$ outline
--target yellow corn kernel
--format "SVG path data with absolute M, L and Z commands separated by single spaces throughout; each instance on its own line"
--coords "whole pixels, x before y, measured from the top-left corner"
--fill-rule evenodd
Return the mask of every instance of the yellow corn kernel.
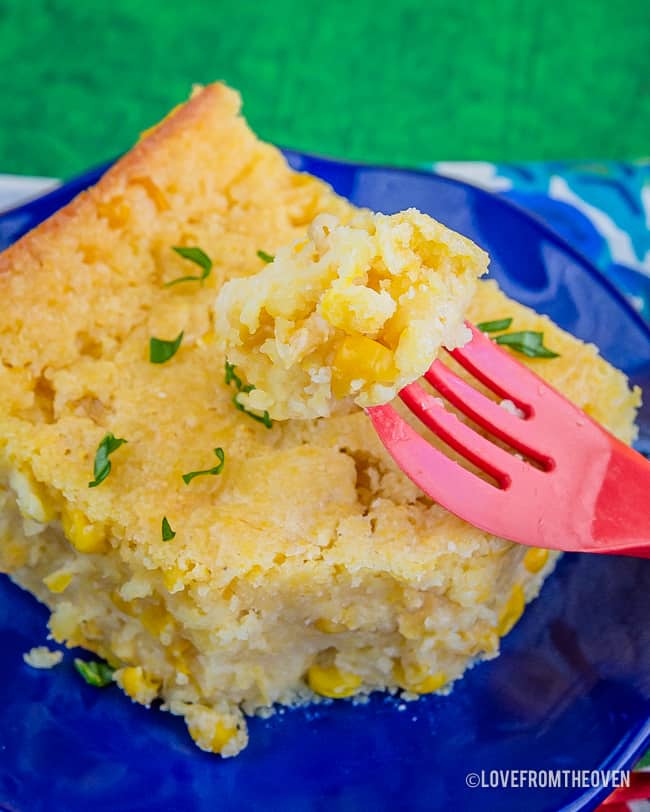
M 344 297 L 341 291 L 330 289 L 322 296 L 320 304 L 321 316 L 333 326 L 348 332 L 354 332 L 355 328 L 354 324 L 356 315 L 352 310 L 349 303 Z
M 531 547 L 526 553 L 523 560 L 524 566 L 530 573 L 537 573 L 545 566 L 548 560 L 549 554 L 547 549 Z
M 102 636 L 100 628 L 96 620 L 91 619 L 81 621 L 81 630 L 85 639 L 88 640 L 94 640 Z
M 252 582 L 256 582 L 263 571 L 262 567 L 258 565 L 254 565 L 245 573 L 244 577 L 247 581 Z
M 77 610 L 73 606 L 71 602 L 63 601 L 58 603 L 53 612 L 48 623 L 50 631 L 55 641 L 59 643 L 66 643 L 72 646 L 78 638 L 79 626 L 79 615 Z
M 131 666 L 121 669 L 118 673 L 118 679 L 123 689 L 133 700 L 142 704 L 149 705 L 157 695 L 160 687 L 160 682 L 144 672 L 141 666 Z
M 202 726 L 196 725 L 188 725 L 188 730 L 193 740 L 203 749 L 216 754 L 220 754 L 226 745 L 237 733 L 237 727 L 225 724 L 221 721 L 216 721 L 212 729 L 211 734 L 206 736 L 205 731 Z
M 43 582 L 50 592 L 57 594 L 63 593 L 70 583 L 73 576 L 72 572 L 61 569 L 54 572 L 44 578 L 43 577 Z
M 376 336 L 390 317 L 395 306 L 390 297 L 378 295 L 378 292 L 367 286 L 355 284 L 352 279 L 338 280 L 335 287 L 331 288 L 324 293 L 319 304 L 320 315 L 331 325 L 351 335 L 360 334 L 367 336 L 371 334 Z
M 428 694 L 439 690 L 448 682 L 448 678 L 445 672 L 440 671 L 428 675 L 420 681 L 409 686 L 409 690 L 415 693 L 422 694 Z
M 29 474 L 15 470 L 10 473 L 9 484 L 15 495 L 17 506 L 23 518 L 43 524 L 50 522 L 55 518 L 56 512 L 52 503 L 46 496 L 44 487 Z
M 332 390 L 335 397 L 342 398 L 350 393 L 351 382 L 356 379 L 388 384 L 392 382 L 397 375 L 392 352 L 387 348 L 378 342 L 361 335 L 349 335 L 343 338 L 336 351 L 332 366 Z
M 219 721 L 215 725 L 214 734 L 212 738 L 212 752 L 219 753 L 224 747 L 237 733 L 237 728 L 232 726 L 228 726 Z
M 333 634 L 343 632 L 348 630 L 348 627 L 343 624 L 335 622 L 326 618 L 318 618 L 313 623 L 314 627 L 323 633 L 328 634 Z
M 325 667 L 313 664 L 307 671 L 307 681 L 310 688 L 319 695 L 331 698 L 344 698 L 354 695 L 362 683 L 361 677 L 354 673 L 343 671 L 335 666 Z
M 140 620 L 145 629 L 153 636 L 159 636 L 161 632 L 172 620 L 170 614 L 159 605 L 145 607 L 140 614 Z
M 104 526 L 97 524 L 92 524 L 80 510 L 64 510 L 62 516 L 62 524 L 65 535 L 68 540 L 80 553 L 98 553 L 105 552 L 108 546 Z
M 187 640 L 181 639 L 179 642 L 171 646 L 169 650 L 169 659 L 175 670 L 188 676 L 190 675 L 190 668 L 187 662 L 187 656 L 195 653 L 193 645 Z
M 132 617 L 136 616 L 137 614 L 136 608 L 132 602 L 124 600 L 117 591 L 113 591 L 109 597 L 113 604 L 122 612 Z
M 130 206 L 126 203 L 122 197 L 116 197 L 109 201 L 99 202 L 97 205 L 97 210 L 99 215 L 107 220 L 109 224 L 112 228 L 120 228 L 127 224 L 131 216 L 131 211 Z
M 9 574 L 27 563 L 29 556 L 27 547 L 14 542 L 7 536 L 0 536 L 0 573 Z
M 405 328 L 402 322 L 403 320 L 400 314 L 388 320 L 382 329 L 382 339 L 384 343 L 393 350 L 397 348 Z
M 201 343 L 205 345 L 211 345 L 215 344 L 217 340 L 217 336 L 214 330 L 208 330 L 201 338 Z
M 497 627 L 497 631 L 500 636 L 506 635 L 513 627 L 522 615 L 525 607 L 525 598 L 523 589 L 521 585 L 517 584 L 513 588 L 510 596 L 500 613 Z
M 163 571 L 162 576 L 163 582 L 167 590 L 170 592 L 179 591 L 176 586 L 183 586 L 183 580 L 182 582 L 183 572 L 177 567 L 173 566 Z
M 443 687 L 448 681 L 448 677 L 445 672 L 439 671 L 429 674 L 420 665 L 410 670 L 410 674 L 408 677 L 400 660 L 396 660 L 393 667 L 393 677 L 397 684 L 404 689 L 410 692 L 420 694 L 426 694 L 434 692 Z
M 499 637 L 497 633 L 494 629 L 491 629 L 479 635 L 475 639 L 475 643 L 478 650 L 490 653 L 497 650 L 498 646 Z

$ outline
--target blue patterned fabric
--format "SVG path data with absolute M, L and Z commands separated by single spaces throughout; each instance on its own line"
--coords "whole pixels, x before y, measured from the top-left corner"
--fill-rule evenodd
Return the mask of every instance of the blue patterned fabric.
M 494 164 L 479 162 L 438 162 L 428 167 L 437 173 L 467 181 L 506 197 L 540 218 L 595 264 L 622 292 L 646 320 L 650 321 L 650 160 L 635 162 L 532 162 L 516 164 Z

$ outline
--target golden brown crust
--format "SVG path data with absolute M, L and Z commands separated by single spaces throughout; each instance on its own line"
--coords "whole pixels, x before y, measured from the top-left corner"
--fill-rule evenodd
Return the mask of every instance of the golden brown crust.
M 90 207 L 94 207 L 99 200 L 108 200 L 115 191 L 122 190 L 133 178 L 143 175 L 148 177 L 154 174 L 158 162 L 165 162 L 170 148 L 170 139 L 180 136 L 185 139 L 190 132 L 199 137 L 202 129 L 217 124 L 220 118 L 230 117 L 241 110 L 241 100 L 238 93 L 221 83 L 212 83 L 195 92 L 189 100 L 176 108 L 155 126 L 106 172 L 95 186 L 79 194 L 69 203 L 0 254 L 0 274 L 6 274 L 18 267 L 25 251 L 34 259 L 33 248 L 42 239 L 55 240 L 61 232 Z

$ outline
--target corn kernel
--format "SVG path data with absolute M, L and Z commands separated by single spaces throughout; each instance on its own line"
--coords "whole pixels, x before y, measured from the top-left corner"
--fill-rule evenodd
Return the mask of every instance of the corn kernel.
M 344 698 L 354 695 L 362 683 L 361 677 L 354 673 L 343 671 L 335 666 L 326 667 L 314 665 L 307 670 L 307 681 L 310 688 L 319 695 L 331 698 Z
M 50 592 L 57 594 L 63 593 L 70 583 L 73 576 L 72 572 L 61 569 L 63 570 L 58 570 L 43 578 L 43 582 Z
M 334 622 L 326 618 L 318 618 L 313 623 L 314 627 L 323 633 L 328 634 L 333 634 L 343 632 L 348 630 L 348 627 L 343 624 Z
M 201 343 L 205 345 L 211 345 L 215 344 L 217 340 L 217 336 L 214 330 L 208 330 L 201 338 Z
M 226 724 L 221 721 L 216 721 L 211 731 L 207 736 L 203 726 L 192 724 L 188 725 L 188 730 L 192 738 L 197 744 L 202 749 L 216 754 L 221 753 L 223 749 L 227 744 L 237 733 L 237 727 Z
M 489 653 L 496 651 L 498 647 L 499 636 L 493 628 L 475 637 L 475 642 L 477 646 L 477 650 L 480 650 Z
M 378 342 L 361 335 L 349 335 L 342 340 L 337 349 L 332 364 L 332 390 L 335 397 L 342 398 L 349 394 L 352 380 L 359 379 L 388 384 L 396 377 L 397 373 L 394 363 L 392 352 L 387 348 Z
M 354 332 L 354 314 L 345 298 L 340 290 L 331 289 L 322 296 L 320 304 L 321 314 L 325 320 L 335 327 L 350 332 Z
M 523 560 L 524 566 L 530 573 L 537 573 L 545 566 L 548 560 L 549 554 L 547 549 L 531 547 L 526 553 Z
M 56 512 L 51 502 L 46 496 L 44 487 L 36 482 L 31 475 L 13 469 L 9 477 L 9 484 L 15 495 L 17 505 L 22 517 L 29 520 L 42 524 L 52 521 L 56 517 Z
M 146 674 L 140 666 L 129 666 L 117 672 L 118 679 L 123 689 L 133 700 L 142 704 L 149 705 L 153 699 L 157 696 L 160 686 L 160 682 Z
M 64 510 L 62 517 L 63 529 L 67 539 L 81 553 L 98 553 L 105 552 L 108 546 L 105 531 L 102 525 L 91 523 L 81 511 L 75 510 L 70 511 Z
M 434 692 L 443 687 L 448 681 L 448 677 L 445 672 L 439 671 L 429 674 L 420 666 L 410 669 L 410 674 L 408 677 L 400 660 L 394 662 L 393 671 L 393 678 L 402 688 L 410 692 L 420 694 L 426 694 Z
M 132 617 L 136 616 L 137 613 L 135 607 L 132 602 L 124 600 L 117 591 L 113 591 L 109 597 L 113 604 L 122 612 Z
M 169 654 L 170 661 L 177 672 L 190 676 L 190 668 L 187 661 L 187 656 L 195 653 L 193 645 L 187 640 L 182 639 L 177 643 L 169 648 Z
M 428 694 L 439 690 L 448 682 L 448 678 L 445 672 L 440 671 L 428 675 L 422 680 L 411 685 L 408 689 L 415 693 L 422 694 Z
M 404 326 L 402 317 L 399 314 L 386 322 L 386 323 L 382 329 L 382 339 L 384 343 L 393 350 L 397 348 L 405 328 Z
M 5 538 L 0 538 L 0 573 L 10 574 L 15 570 L 26 565 L 28 558 L 28 549 Z
M 373 289 L 364 285 L 354 284 L 352 279 L 338 280 L 336 285 L 325 292 L 321 298 L 318 308 L 321 316 L 334 327 L 351 334 L 377 335 L 384 325 L 392 316 L 395 309 L 395 303 L 388 293 Z
M 158 605 L 145 607 L 140 614 L 140 620 L 145 629 L 153 636 L 159 636 L 163 629 L 170 623 L 172 619 L 168 612 Z
M 212 740 L 212 752 L 219 753 L 228 742 L 236 735 L 237 729 L 236 727 L 228 726 L 219 721 L 215 725 L 214 734 Z
M 506 635 L 513 627 L 522 615 L 525 607 L 525 598 L 522 586 L 517 583 L 513 588 L 510 596 L 500 613 L 497 627 L 497 631 L 500 636 Z
M 162 576 L 163 582 L 167 590 L 170 592 L 180 591 L 183 586 L 183 580 L 182 582 L 183 572 L 177 567 L 173 566 L 163 571 Z

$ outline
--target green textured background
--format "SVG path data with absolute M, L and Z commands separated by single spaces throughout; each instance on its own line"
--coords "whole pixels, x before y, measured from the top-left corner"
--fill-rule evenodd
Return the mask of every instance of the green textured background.
M 439 159 L 507 160 L 588 157 L 638 157 L 650 154 L 650 14 L 648 0 L 564 0 L 430 0 L 380 1 L 212 0 L 114 0 L 104 3 L 79 0 L 0 0 L 0 172 L 70 175 L 124 150 L 139 132 L 187 94 L 191 83 L 223 78 L 243 92 L 247 117 L 262 137 L 284 145 L 346 158 L 401 164 L 414 164 Z

